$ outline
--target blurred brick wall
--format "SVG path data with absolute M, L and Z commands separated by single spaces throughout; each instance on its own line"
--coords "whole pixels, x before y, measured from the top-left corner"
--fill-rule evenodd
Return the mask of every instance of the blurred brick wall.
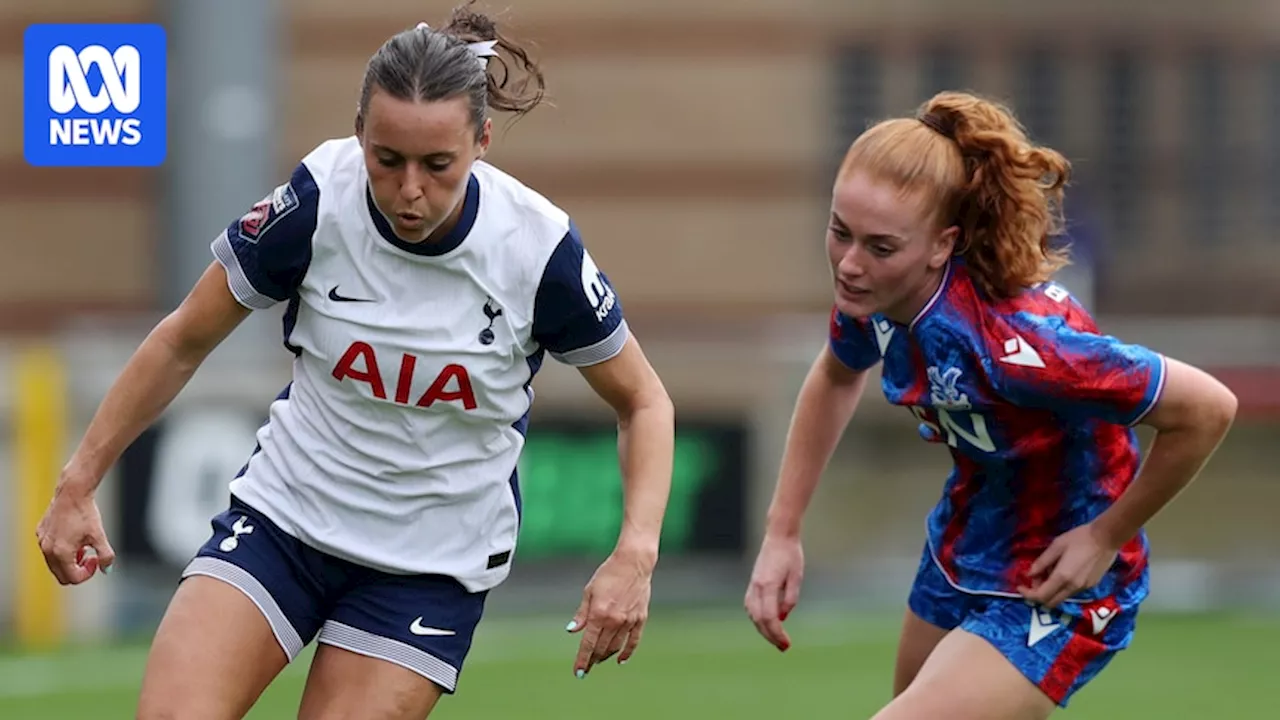
M 0 80 L 4 101 L 0 106 L 0 259 L 0 329 L 43 327 L 65 314 L 86 309 L 143 309 L 150 300 L 155 271 L 153 260 L 157 226 L 153 191 L 160 176 L 142 170 L 31 168 L 23 160 L 22 89 L 22 48 L 24 28 L 32 22 L 143 21 L 153 18 L 152 0 L 111 0 L 107 2 L 77 2 L 73 0 L 7 0 L 0 2 Z
M 877 115 L 907 111 L 928 93 L 928 65 L 954 57 L 963 86 L 1006 98 L 1021 98 L 1023 52 L 1047 46 L 1062 67 L 1058 140 L 1099 202 L 1102 223 L 1112 229 L 1101 286 L 1108 312 L 1280 312 L 1280 249 L 1272 231 L 1280 217 L 1280 166 L 1280 109 L 1280 70 L 1280 10 L 1265 0 L 1220 3 L 1212 14 L 1199 1 L 1112 3 L 1090 0 L 1052 5 L 991 0 L 872 2 L 730 0 L 627 2 L 620 0 L 542 0 L 535 3 L 496 3 L 515 36 L 535 41 L 554 103 L 510 127 L 501 120 L 493 160 L 573 213 L 600 262 L 622 291 L 631 314 L 665 327 L 682 320 L 697 332 L 712 332 L 726 319 L 819 308 L 827 301 L 821 243 L 830 167 L 842 146 L 832 120 L 839 101 L 831 56 L 852 47 L 871 53 L 879 62 Z M 77 309 L 139 309 L 152 302 L 162 171 L 31 169 L 21 160 L 21 105 L 9 102 L 0 113 L 0 328 L 41 324 Z M 348 134 L 365 60 L 389 34 L 422 20 L 439 24 L 453 3 L 417 0 L 281 0 L 283 22 L 278 160 L 282 178 L 299 157 L 323 139 Z M 136 21 L 159 18 L 163 4 L 152 0 L 9 0 L 0 6 L 0 83 L 15 98 L 21 85 L 21 30 L 32 21 Z M 1228 159 L 1200 174 L 1227 190 L 1218 221 L 1203 233 L 1192 201 L 1204 180 L 1186 160 L 1197 146 L 1186 83 L 1203 51 L 1227 70 L 1219 144 L 1208 156 Z M 1142 146 L 1130 166 L 1113 164 L 1102 81 L 1115 53 L 1136 52 L 1140 69 L 1132 114 Z M 1117 174 L 1138 189 L 1115 210 Z M 1113 214 L 1133 207 L 1132 236 Z M 189 228 L 190 233 L 212 236 L 219 228 Z

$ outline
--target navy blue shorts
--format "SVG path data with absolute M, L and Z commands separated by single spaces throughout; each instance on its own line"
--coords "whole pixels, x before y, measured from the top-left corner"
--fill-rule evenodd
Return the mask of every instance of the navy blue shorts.
M 436 575 L 394 575 L 367 568 L 315 550 L 286 533 L 254 509 L 233 496 L 230 508 L 212 519 L 213 534 L 182 574 L 183 578 L 198 574 L 217 578 L 240 589 L 262 611 L 290 662 L 315 638 L 320 642 L 403 666 L 438 684 L 445 692 L 453 693 L 482 612 L 487 592 L 470 592 L 452 578 Z
M 964 592 L 954 587 L 936 564 L 927 544 L 908 601 L 909 608 L 923 620 L 946 630 L 960 628 L 987 640 L 1025 676 L 1061 707 L 1066 707 L 1071 696 L 1099 673 L 1118 652 L 1130 645 L 1136 625 L 1137 606 L 1122 605 L 1109 598 L 1086 604 L 1067 603 L 1052 611 L 1031 604 L 1017 596 L 983 595 Z

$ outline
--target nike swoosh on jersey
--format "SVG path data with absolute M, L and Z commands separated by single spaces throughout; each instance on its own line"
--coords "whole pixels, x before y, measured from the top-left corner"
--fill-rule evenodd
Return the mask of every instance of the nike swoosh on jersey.
M 410 626 L 410 632 L 418 636 L 451 636 L 456 634 L 456 631 L 424 626 L 421 624 L 422 618 L 420 617 L 413 621 Z
M 338 294 L 338 286 L 335 285 L 328 293 L 328 297 L 331 301 L 340 302 L 374 302 L 374 299 L 364 298 L 359 298 L 343 296 Z

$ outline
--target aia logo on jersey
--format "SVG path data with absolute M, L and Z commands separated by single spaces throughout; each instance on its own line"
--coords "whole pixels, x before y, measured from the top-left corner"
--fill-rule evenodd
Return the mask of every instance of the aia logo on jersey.
M 278 187 L 269 195 L 254 205 L 238 222 L 238 234 L 246 241 L 256 243 L 262 234 L 299 206 L 297 194 L 289 183 Z
M 463 365 L 449 364 L 443 367 L 423 393 L 414 401 L 410 400 L 416 375 L 417 356 L 403 353 L 394 389 L 394 403 L 426 408 L 438 402 L 460 402 L 466 410 L 475 410 L 477 403 L 468 371 Z M 332 375 L 340 384 L 345 380 L 367 384 L 373 396 L 381 400 L 388 400 L 387 387 L 381 372 L 375 350 L 366 343 L 357 341 L 350 345 L 332 371 Z

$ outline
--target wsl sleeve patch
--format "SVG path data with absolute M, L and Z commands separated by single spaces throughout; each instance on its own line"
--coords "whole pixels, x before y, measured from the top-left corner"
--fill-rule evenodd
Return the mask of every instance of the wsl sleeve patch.
M 317 228 L 320 191 L 306 165 L 299 163 L 288 182 L 279 186 L 239 218 L 230 222 L 212 243 L 213 254 L 226 269 L 230 286 L 239 303 L 254 309 L 264 309 L 289 298 L 299 287 L 310 263 L 312 237 Z
M 259 237 L 300 205 L 297 194 L 290 182 L 278 187 L 269 195 L 254 205 L 237 223 L 239 237 L 249 242 L 256 243 Z

